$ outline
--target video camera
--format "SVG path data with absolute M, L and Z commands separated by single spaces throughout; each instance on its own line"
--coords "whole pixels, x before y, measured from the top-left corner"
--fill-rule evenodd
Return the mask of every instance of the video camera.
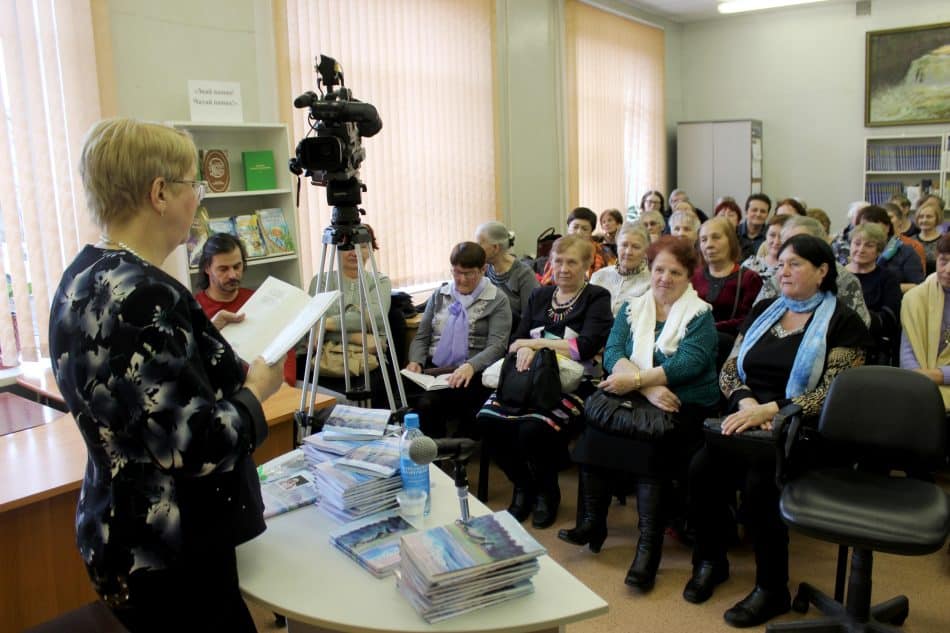
M 361 137 L 372 137 L 382 129 L 382 122 L 374 106 L 354 99 L 349 89 L 345 88 L 342 68 L 336 60 L 321 54 L 315 66 L 319 94 L 309 90 L 294 100 L 295 108 L 309 108 L 310 132 L 296 145 L 296 155 L 289 160 L 289 168 L 292 173 L 310 178 L 312 184 L 327 187 L 327 203 L 334 207 L 333 224 L 359 224 L 358 208 L 365 186 L 359 179 L 359 168 L 366 155 L 361 143 Z M 321 86 L 326 87 L 325 95 Z

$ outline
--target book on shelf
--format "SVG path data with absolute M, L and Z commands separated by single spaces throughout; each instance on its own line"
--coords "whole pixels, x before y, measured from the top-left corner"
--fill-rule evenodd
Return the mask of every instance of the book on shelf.
M 268 255 L 288 254 L 295 252 L 295 246 L 292 234 L 288 225 L 282 209 L 278 208 L 268 208 L 258 210 L 258 217 L 262 236 Z
M 330 533 L 330 540 L 333 545 L 342 551 L 368 571 L 378 578 L 390 575 L 399 563 L 399 555 L 400 539 L 403 535 L 415 532 L 415 528 L 397 513 L 392 511 L 380 515 L 376 515 L 360 520 L 348 523 Z
M 323 440 L 362 440 L 377 439 L 383 437 L 392 414 L 388 409 L 369 409 L 341 404 L 337 404 L 332 409 L 323 427 L 322 436 Z
M 276 175 L 274 157 L 272 150 L 242 151 L 242 158 L 245 176 L 245 190 L 267 190 L 276 189 Z
M 258 217 L 256 213 L 238 215 L 233 217 L 236 233 L 244 245 L 248 257 L 262 257 L 268 254 L 264 243 L 261 236 L 260 228 L 258 222 Z
M 261 482 L 261 491 L 264 504 L 264 519 L 316 502 L 319 496 L 315 474 L 311 470 L 301 450 L 297 449 L 278 457 L 258 467 L 258 475 Z
M 220 193 L 228 191 L 231 179 L 229 159 L 227 151 L 220 149 L 203 149 L 199 151 L 199 160 L 201 168 L 201 176 L 208 184 L 209 190 L 214 193 Z
M 476 517 L 465 523 L 458 522 L 407 535 L 401 538 L 398 589 L 427 622 L 434 622 L 524 595 L 533 591 L 530 579 L 539 569 L 537 558 L 547 552 L 506 510 L 492 514 Z
M 186 244 L 187 257 L 189 266 L 197 266 L 200 259 L 202 250 L 209 236 L 209 231 L 208 224 L 209 218 L 207 209 L 202 206 L 198 208 L 192 224 Z
M 415 384 L 427 391 L 451 388 L 450 387 L 448 380 L 451 373 L 445 373 L 437 375 L 432 375 L 425 373 L 420 373 L 412 372 L 407 369 L 402 369 L 400 373 Z
M 208 219 L 208 226 L 209 234 L 224 233 L 237 237 L 237 232 L 234 223 L 233 218 L 229 217 L 213 217 Z
M 340 291 L 335 290 L 311 296 L 301 289 L 272 277 L 267 278 L 240 310 L 246 316 L 242 322 L 230 324 L 221 330 L 222 335 L 241 358 L 250 363 L 258 356 L 263 356 L 268 365 L 283 360 L 287 352 L 299 342 L 337 299 Z

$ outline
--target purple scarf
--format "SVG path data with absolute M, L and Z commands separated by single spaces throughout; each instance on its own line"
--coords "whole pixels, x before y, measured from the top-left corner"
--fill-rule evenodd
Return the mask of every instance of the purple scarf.
M 443 326 L 440 339 L 433 355 L 433 363 L 438 367 L 444 367 L 462 365 L 468 358 L 469 326 L 468 309 L 480 295 L 490 282 L 484 276 L 476 287 L 469 295 L 462 295 L 458 292 L 454 281 L 450 285 L 450 291 L 454 302 L 448 307 L 448 314 Z

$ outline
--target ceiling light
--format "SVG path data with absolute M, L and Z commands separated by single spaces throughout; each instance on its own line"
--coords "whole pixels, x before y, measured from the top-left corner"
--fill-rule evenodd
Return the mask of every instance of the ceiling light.
M 719 4 L 718 9 L 719 13 L 728 14 L 789 6 L 807 4 L 826 1 L 824 0 L 728 0 Z

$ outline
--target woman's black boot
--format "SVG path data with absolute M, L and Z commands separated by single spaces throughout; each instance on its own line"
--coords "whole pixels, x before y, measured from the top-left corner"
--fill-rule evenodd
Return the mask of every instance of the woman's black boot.
M 526 485 L 515 484 L 511 502 L 507 510 L 517 521 L 522 522 L 530 516 L 535 505 L 535 495 L 531 489 Z
M 578 503 L 576 525 L 573 529 L 563 529 L 558 532 L 558 539 L 577 545 L 588 545 L 592 552 L 599 553 L 607 534 L 606 520 L 610 501 L 609 487 L 605 478 L 598 472 L 592 470 L 585 466 L 581 466 L 578 476 Z
M 662 553 L 663 533 L 663 525 L 661 513 L 662 487 L 659 483 L 640 481 L 637 486 L 637 497 L 640 535 L 634 560 L 626 575 L 625 584 L 648 592 L 653 588 Z
M 536 499 L 532 516 L 532 526 L 541 529 L 549 527 L 556 521 L 560 500 L 560 491 L 557 471 L 553 469 L 549 472 L 532 467 L 538 487 Z

